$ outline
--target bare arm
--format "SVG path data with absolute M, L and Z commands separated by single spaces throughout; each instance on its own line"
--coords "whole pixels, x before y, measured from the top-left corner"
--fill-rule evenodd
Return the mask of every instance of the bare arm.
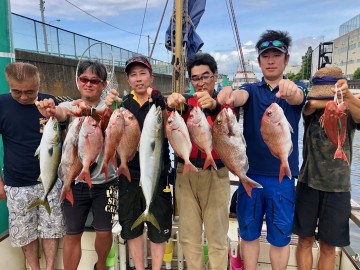
M 0 201 L 6 199 L 6 196 L 4 188 L 4 184 L 3 179 L 1 173 L 0 174 Z
M 353 119 L 356 123 L 360 123 L 360 96 L 359 94 L 355 95 L 354 96 L 350 90 L 349 90 L 347 82 L 345 79 L 340 79 L 336 84 L 338 88 L 338 91 L 337 95 L 340 100 L 341 100 L 341 92 L 344 99 L 344 101 L 346 101 L 350 111 L 350 113 Z M 333 89 L 334 93 L 336 92 L 335 88 L 334 90 Z
M 308 100 L 304 107 L 302 112 L 303 112 L 304 115 L 310 115 L 314 113 L 317 109 L 324 109 L 326 105 L 326 103 L 330 100 Z
M 233 91 L 231 87 L 224 87 L 219 93 L 217 97 L 217 101 L 221 104 L 223 105 L 227 105 L 236 107 L 243 106 L 246 102 L 248 99 L 249 95 L 247 91 L 238 89 Z
M 284 99 L 291 105 L 301 105 L 304 99 L 304 94 L 303 90 L 298 87 L 295 83 L 290 80 L 286 79 L 281 79 L 279 83 L 279 90 L 277 94 L 276 93 L 276 97 Z

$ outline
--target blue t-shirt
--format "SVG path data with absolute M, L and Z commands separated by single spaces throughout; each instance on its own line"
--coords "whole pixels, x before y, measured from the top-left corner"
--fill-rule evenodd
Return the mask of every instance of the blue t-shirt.
M 4 180 L 6 185 L 16 187 L 29 186 L 38 184 L 38 178 L 40 174 L 39 159 L 33 155 L 40 144 L 43 130 L 46 120 L 39 112 L 35 104 L 27 105 L 22 105 L 12 98 L 11 94 L 2 94 L 0 97 L 0 133 L 2 136 L 4 152 Z M 52 95 L 38 93 L 38 100 L 42 100 L 46 98 L 53 98 L 56 104 L 59 104 Z
M 251 83 L 243 85 L 239 88 L 246 91 L 250 94 L 248 100 L 243 107 L 244 113 L 244 131 L 243 131 L 247 146 L 246 150 L 249 163 L 249 167 L 248 174 L 255 174 L 269 176 L 279 176 L 280 160 L 273 156 L 264 141 L 260 132 L 261 120 L 266 109 L 273 103 L 277 103 L 284 111 L 285 116 L 292 127 L 294 132 L 292 134 L 293 150 L 288 159 L 292 176 L 297 177 L 299 173 L 299 161 L 298 138 L 298 127 L 301 116 L 301 111 L 306 99 L 307 89 L 304 84 L 297 82 L 298 87 L 305 92 L 303 103 L 299 105 L 289 105 L 284 99 L 278 98 L 275 96 L 279 89 L 277 85 L 272 91 L 270 87 L 263 78 L 261 82 L 257 83 Z

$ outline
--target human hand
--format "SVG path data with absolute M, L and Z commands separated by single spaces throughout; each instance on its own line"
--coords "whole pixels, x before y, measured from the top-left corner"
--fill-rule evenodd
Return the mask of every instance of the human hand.
M 107 106 L 107 107 L 111 108 L 113 104 L 113 103 L 117 101 L 118 104 L 120 104 L 122 103 L 122 99 L 119 97 L 119 93 L 114 89 L 111 89 L 107 96 L 105 98 L 105 103 Z
M 297 85 L 293 82 L 291 80 L 285 79 L 281 79 L 279 82 L 279 90 L 277 94 L 276 92 L 276 96 L 277 98 L 288 99 L 294 97 L 297 93 L 299 91 Z
M 179 93 L 172 93 L 167 99 L 167 104 L 169 108 L 173 109 L 183 107 L 183 104 L 185 104 L 185 97 Z
M 232 87 L 231 86 L 227 86 L 223 88 L 222 89 L 218 94 L 217 96 L 217 100 L 220 104 L 225 105 L 233 106 L 234 104 L 235 99 L 233 93 Z
M 7 198 L 6 195 L 4 188 L 4 184 L 0 179 L 0 201 L 3 200 L 5 200 Z
M 55 117 L 56 111 L 56 107 L 55 103 L 53 99 L 49 98 L 50 99 L 44 99 L 40 101 L 36 100 L 34 104 L 38 107 L 37 108 L 42 115 L 47 118 L 54 117 Z
M 211 97 L 209 93 L 210 92 L 204 91 L 200 91 L 202 92 L 197 92 L 192 95 L 196 98 L 197 98 L 199 107 L 204 109 L 209 108 L 207 109 L 213 110 L 216 106 L 216 100 Z
M 348 97 L 354 95 L 349 90 L 348 86 L 347 81 L 346 79 L 341 79 L 336 82 L 335 87 L 333 87 L 331 88 L 332 92 L 336 95 L 337 93 L 337 97 L 339 101 L 343 101 L 343 99 L 348 98 Z

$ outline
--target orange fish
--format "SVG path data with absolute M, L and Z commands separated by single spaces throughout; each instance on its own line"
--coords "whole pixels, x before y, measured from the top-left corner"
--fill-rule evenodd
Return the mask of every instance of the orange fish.
M 212 137 L 210 124 L 209 124 L 203 111 L 198 107 L 194 107 L 191 111 L 188 119 L 186 123 L 187 125 L 190 136 L 190 138 L 200 150 L 206 154 L 206 159 L 203 168 L 204 171 L 208 166 L 213 166 L 213 168 L 217 169 L 216 165 L 211 153 L 213 148 L 212 141 Z
M 285 175 L 292 179 L 290 168 L 288 161 L 288 156 L 292 153 L 293 147 L 291 137 L 291 133 L 293 130 L 290 124 L 287 120 L 285 116 L 282 108 L 276 103 L 272 103 L 265 111 L 262 119 L 261 124 L 260 130 L 264 141 L 268 147 L 273 156 L 274 156 L 280 160 L 279 182 L 281 183 Z
M 238 176 L 249 197 L 251 197 L 253 187 L 254 188 L 263 188 L 260 184 L 249 178 L 246 174 L 249 167 L 246 152 L 246 143 L 240 128 L 239 124 L 236 119 L 236 117 L 230 108 L 223 108 L 214 122 L 212 128 L 212 133 L 213 145 L 217 153 L 226 167 L 235 175 Z
M 343 103 L 338 104 L 334 101 L 330 101 L 326 104 L 323 115 L 320 118 L 320 122 L 328 138 L 333 144 L 337 148 L 334 155 L 334 159 L 338 158 L 342 158 L 349 164 L 348 160 L 344 151 L 342 147 L 346 139 L 346 131 L 348 112 L 348 107 L 346 102 L 341 102 Z
M 118 146 L 116 151 L 120 157 L 121 164 L 117 171 L 118 175 L 123 174 L 127 178 L 130 183 L 131 177 L 129 169 L 127 163 L 133 159 L 137 153 L 141 135 L 141 132 L 139 124 L 135 116 L 128 109 L 124 109 L 123 113 L 124 121 L 124 130 L 122 135 Z
M 341 102 L 343 103 L 338 104 L 338 110 L 339 124 L 340 122 L 338 141 L 337 149 L 334 155 L 334 159 L 337 158 L 341 158 L 343 159 L 349 164 L 348 160 L 342 146 L 345 143 L 347 131 L 347 123 L 348 113 L 349 109 L 346 102 Z

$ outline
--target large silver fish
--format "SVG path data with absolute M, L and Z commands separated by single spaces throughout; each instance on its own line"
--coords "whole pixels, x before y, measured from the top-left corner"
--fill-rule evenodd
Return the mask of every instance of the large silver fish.
M 154 105 L 152 105 L 145 119 L 140 139 L 139 158 L 140 156 L 140 184 L 142 188 L 146 203 L 145 211 L 141 214 L 131 227 L 133 229 L 145 221 L 152 223 L 160 232 L 160 226 L 154 215 L 148 211 L 154 196 L 156 193 L 161 172 L 162 162 L 163 143 L 164 133 L 162 113 L 161 108 Z
M 78 142 L 80 129 L 84 120 L 84 117 L 76 117 L 70 124 L 63 144 L 61 160 L 59 167 L 58 172 L 59 177 L 64 183 L 61 194 L 61 200 L 67 199 L 73 206 L 74 200 L 72 191 L 71 184 L 76 178 L 79 174 L 83 166 L 78 156 Z
M 213 145 L 217 153 L 224 164 L 234 175 L 238 176 L 249 197 L 251 197 L 252 188 L 263 188 L 260 184 L 249 178 L 246 174 L 249 167 L 246 152 L 246 143 L 240 128 L 239 124 L 236 119 L 236 117 L 230 108 L 224 108 L 218 115 L 212 126 L 212 133 Z
M 61 157 L 61 143 L 62 145 L 60 127 L 58 122 L 55 118 L 51 117 L 45 125 L 42 137 L 40 144 L 35 153 L 35 156 L 38 156 L 40 160 L 40 175 L 38 180 L 41 181 L 44 189 L 44 195 L 36 201 L 29 205 L 28 209 L 43 205 L 48 213 L 50 214 L 51 212 L 47 196 L 54 186 L 56 182 L 57 178 L 57 172 Z

